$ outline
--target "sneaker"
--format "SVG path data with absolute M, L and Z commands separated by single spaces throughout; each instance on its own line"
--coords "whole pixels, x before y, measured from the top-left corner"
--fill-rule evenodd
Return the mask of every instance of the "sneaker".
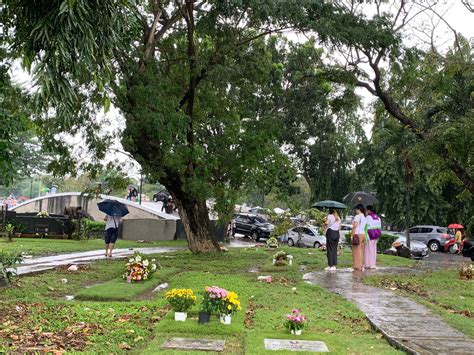
M 337 270 L 336 266 L 331 266 L 333 267 L 330 267 L 329 271 L 336 271 Z
M 326 271 L 328 271 L 332 269 L 330 268 L 332 267 L 328 266 L 323 269 Z

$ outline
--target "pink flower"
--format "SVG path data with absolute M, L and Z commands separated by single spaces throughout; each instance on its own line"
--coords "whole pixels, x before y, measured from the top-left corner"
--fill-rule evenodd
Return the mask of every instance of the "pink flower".
M 300 312 L 300 310 L 298 309 L 293 309 L 292 312 L 294 314 L 299 314 Z

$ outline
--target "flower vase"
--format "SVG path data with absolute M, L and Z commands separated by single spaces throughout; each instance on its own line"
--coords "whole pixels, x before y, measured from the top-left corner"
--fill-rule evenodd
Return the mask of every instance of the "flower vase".
M 276 263 L 276 259 L 273 259 L 273 265 L 277 264 Z
M 302 330 L 300 329 L 296 330 L 291 330 L 291 334 L 297 335 L 298 336 L 302 334 Z
M 200 311 L 199 314 L 198 323 L 201 324 L 209 323 L 210 321 L 211 314 L 210 312 Z
M 225 314 L 221 314 L 220 318 L 220 322 L 223 324 L 228 325 L 232 324 L 231 323 L 232 316 L 230 315 Z
M 131 275 L 127 275 L 127 283 L 131 283 L 132 282 L 132 278 Z
M 288 265 L 291 266 L 292 266 L 292 262 L 293 260 L 292 259 L 288 259 Z
M 185 312 L 175 312 L 174 315 L 175 321 L 179 321 L 183 322 L 186 321 L 187 317 L 187 313 Z

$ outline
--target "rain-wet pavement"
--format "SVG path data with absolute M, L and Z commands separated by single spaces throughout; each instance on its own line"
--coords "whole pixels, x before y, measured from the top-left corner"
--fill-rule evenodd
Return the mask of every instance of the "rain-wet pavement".
M 349 269 L 342 269 L 335 272 L 315 272 L 306 274 L 302 277 L 306 282 L 320 286 L 345 298 L 355 303 L 365 314 L 370 323 L 383 334 L 391 344 L 410 353 L 419 354 L 474 354 L 474 341 L 448 325 L 438 316 L 434 314 L 426 307 L 406 298 L 385 290 L 365 285 L 360 281 L 366 276 L 381 273 L 393 273 L 408 272 L 412 269 L 400 268 L 381 268 L 364 272 L 353 272 Z
M 44 271 L 53 269 L 60 266 L 75 264 L 82 264 L 105 259 L 104 250 L 101 249 L 92 251 L 72 253 L 26 259 L 19 265 L 17 267 L 16 273 L 19 275 L 23 275 L 31 273 Z M 126 258 L 132 255 L 137 251 L 143 254 L 159 254 L 172 252 L 184 249 L 184 247 L 140 247 L 142 248 L 115 249 L 113 253 L 113 259 L 122 258 Z M 255 243 L 238 239 L 231 241 L 227 246 L 233 248 L 251 247 L 255 245 Z
M 38 257 L 24 260 L 21 264 L 17 266 L 17 274 L 21 275 L 48 270 L 61 266 L 73 264 L 82 264 L 107 258 L 104 254 L 104 249 L 77 253 L 60 254 L 52 256 Z M 182 249 L 178 247 L 146 247 L 144 248 L 115 249 L 113 258 L 125 258 L 131 256 L 137 251 L 143 254 L 158 254 L 176 251 Z

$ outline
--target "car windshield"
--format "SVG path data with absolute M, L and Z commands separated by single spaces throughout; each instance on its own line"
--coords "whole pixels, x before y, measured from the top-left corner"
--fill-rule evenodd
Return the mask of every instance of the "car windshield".
M 257 217 L 253 217 L 253 220 L 260 223 L 266 223 L 268 222 L 264 219 L 260 217 L 256 216 Z
M 406 241 L 406 237 L 404 236 L 398 235 L 398 239 L 397 240 L 402 243 L 405 243 Z

